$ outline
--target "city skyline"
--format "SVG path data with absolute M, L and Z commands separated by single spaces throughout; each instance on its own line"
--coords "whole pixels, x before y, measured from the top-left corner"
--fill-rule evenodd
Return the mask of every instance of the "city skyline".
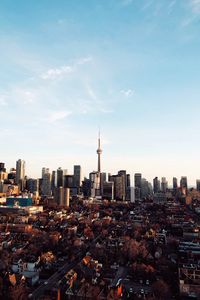
M 186 175 L 190 185 L 195 185 L 195 181 L 200 177 L 198 158 L 200 146 L 198 134 L 200 128 L 198 112 L 200 108 L 199 99 L 200 62 L 199 57 L 200 45 L 199 32 L 200 2 L 196 0 L 170 1 L 139 1 L 124 0 L 88 1 L 86 6 L 82 1 L 59 1 L 59 4 L 47 1 L 21 1 L 16 4 L 11 1 L 2 0 L 0 4 L 1 71 L 0 107 L 2 147 L 1 158 L 9 168 L 15 166 L 15 161 L 20 158 L 26 161 L 27 176 L 39 177 L 42 167 L 49 167 L 53 170 L 60 166 L 72 170 L 74 164 L 80 164 L 85 175 L 96 168 L 96 137 L 99 126 L 101 127 L 103 152 L 102 159 L 102 171 L 108 170 L 112 173 L 125 168 L 131 175 L 140 171 L 150 182 L 155 176 L 168 178 L 170 182 L 173 176 L 180 177 Z

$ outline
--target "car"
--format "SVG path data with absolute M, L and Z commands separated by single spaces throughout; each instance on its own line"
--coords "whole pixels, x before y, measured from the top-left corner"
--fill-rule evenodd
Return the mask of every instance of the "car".
M 46 281 L 45 280 L 44 285 L 47 285 L 48 283 L 48 281 Z

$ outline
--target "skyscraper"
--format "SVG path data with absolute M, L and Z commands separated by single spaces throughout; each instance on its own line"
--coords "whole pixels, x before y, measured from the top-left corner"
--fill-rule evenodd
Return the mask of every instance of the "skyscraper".
M 63 186 L 63 171 L 61 167 L 60 166 L 57 170 L 57 188 Z
M 197 179 L 196 182 L 196 187 L 197 191 L 200 191 L 200 179 Z
M 75 187 L 79 188 L 81 185 L 82 176 L 81 167 L 80 165 L 74 165 L 74 187 Z
M 160 184 L 160 179 L 159 181 L 158 177 L 155 177 L 153 180 L 153 192 L 156 193 L 160 192 L 161 189 Z
M 24 181 L 25 173 L 25 161 L 20 159 L 16 162 L 16 183 L 19 184 L 23 179 Z
M 175 191 L 178 187 L 177 178 L 175 177 L 173 177 L 173 188 Z
M 161 182 L 161 191 L 165 193 L 166 193 L 168 186 L 168 182 L 167 182 L 165 177 L 162 177 Z
M 135 193 L 135 200 L 139 200 L 141 197 L 141 187 L 142 183 L 141 185 L 142 178 L 142 174 L 140 173 L 135 173 L 134 177 Z
M 50 196 L 51 194 L 51 174 L 49 173 L 44 173 L 42 180 L 41 191 L 43 196 Z

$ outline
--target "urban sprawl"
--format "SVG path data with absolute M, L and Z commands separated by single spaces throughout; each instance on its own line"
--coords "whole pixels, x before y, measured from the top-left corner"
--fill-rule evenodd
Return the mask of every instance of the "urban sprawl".
M 59 168 L 55 171 L 50 172 L 49 168 L 42 168 L 42 175 L 40 179 L 28 178 L 25 171 L 25 160 L 18 159 L 15 167 L 8 172 L 4 162 L 0 164 L 0 299 L 95 299 L 99 300 L 126 299 L 167 300 L 178 299 L 182 300 L 191 299 L 200 299 L 200 180 L 197 180 L 196 188 L 188 188 L 187 177 L 181 177 L 180 182 L 174 176 L 173 186 L 169 187 L 166 178 L 155 177 L 152 184 L 145 180 L 139 172 L 134 175 L 134 188 L 130 182 L 130 176 L 125 170 L 121 170 L 115 175 L 107 174 L 101 171 L 101 156 L 102 152 L 99 136 L 97 154 L 98 158 L 97 171 L 91 172 L 88 178 L 82 178 L 81 165 L 75 165 L 73 175 L 69 175 L 66 169 Z

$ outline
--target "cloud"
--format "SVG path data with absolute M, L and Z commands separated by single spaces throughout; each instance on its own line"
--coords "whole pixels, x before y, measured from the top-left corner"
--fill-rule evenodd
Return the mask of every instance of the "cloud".
M 77 66 L 86 64 L 92 61 L 92 57 L 88 56 L 90 57 L 81 58 L 74 62 L 74 64 L 70 65 L 65 65 L 55 68 L 51 68 L 39 76 L 43 79 L 46 80 L 51 79 L 55 79 L 60 78 L 65 75 L 68 74 L 75 72 Z
M 67 65 L 63 65 L 65 66 L 62 66 L 58 68 L 52 68 L 48 70 L 40 76 L 41 78 L 46 80 L 47 79 L 55 79 L 61 77 L 62 75 L 72 73 L 74 71 L 73 67 Z
M 97 97 L 94 91 L 91 86 L 87 84 L 86 86 L 86 90 L 88 94 L 91 98 L 92 100 L 97 101 Z
M 55 122 L 63 119 L 67 117 L 73 113 L 70 111 L 54 111 L 50 113 L 49 114 L 49 115 L 46 120 L 50 123 L 54 123 Z
M 0 106 L 5 106 L 9 103 L 7 103 L 7 99 L 5 98 L 8 98 L 4 95 L 0 95 Z
M 120 93 L 124 95 L 124 96 L 128 98 L 129 97 L 133 96 L 134 92 L 132 89 L 129 89 L 125 90 L 121 90 Z
M 92 61 L 92 57 L 89 56 L 89 57 L 82 58 L 78 60 L 76 64 L 78 65 L 82 65 Z
M 193 12 L 196 14 L 200 14 L 200 0 L 189 0 L 189 2 Z

